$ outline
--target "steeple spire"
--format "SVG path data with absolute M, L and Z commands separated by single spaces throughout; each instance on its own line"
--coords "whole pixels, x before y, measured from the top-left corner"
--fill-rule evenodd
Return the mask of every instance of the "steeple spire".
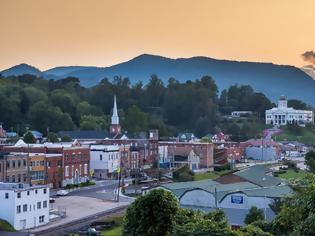
M 111 120 L 111 124 L 114 125 L 118 125 L 119 123 L 119 118 L 117 108 L 116 96 L 115 94 L 114 99 L 113 114 Z

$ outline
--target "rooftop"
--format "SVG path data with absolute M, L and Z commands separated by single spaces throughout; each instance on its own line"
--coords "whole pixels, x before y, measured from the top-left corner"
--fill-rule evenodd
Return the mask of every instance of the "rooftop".
M 32 186 L 28 184 L 20 183 L 6 183 L 0 182 L 0 190 L 11 190 L 15 191 L 28 190 L 39 189 L 43 188 L 47 188 L 47 186 L 45 185 L 32 185 Z

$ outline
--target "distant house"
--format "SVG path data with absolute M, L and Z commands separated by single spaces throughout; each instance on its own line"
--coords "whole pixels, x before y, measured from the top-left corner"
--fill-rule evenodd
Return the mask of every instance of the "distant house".
M 41 141 L 43 138 L 43 134 L 41 132 L 37 131 L 30 131 L 36 140 L 37 140 Z
M 7 138 L 6 132 L 2 126 L 2 123 L 0 123 L 0 144 L 2 144 L 6 142 Z
M 228 141 L 230 138 L 230 136 L 226 134 L 223 133 L 223 132 L 219 132 L 215 134 L 212 136 L 212 142 L 218 142 L 220 143 Z
M 200 158 L 194 151 L 194 150 L 188 147 L 178 147 L 175 149 L 174 162 L 175 167 L 180 167 L 186 165 L 192 170 L 200 169 L 199 168 L 200 162 Z
M 181 142 L 185 142 L 196 141 L 197 139 L 197 137 L 192 133 L 179 133 L 177 137 L 178 141 Z
M 232 111 L 231 114 L 232 117 L 247 117 L 253 115 L 253 112 L 251 111 Z

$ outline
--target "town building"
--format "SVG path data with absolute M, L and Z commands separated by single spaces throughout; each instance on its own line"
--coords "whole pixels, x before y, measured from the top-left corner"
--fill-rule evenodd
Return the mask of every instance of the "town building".
M 11 146 L 7 146 L 3 147 L 3 152 L 29 153 L 59 154 L 63 155 L 62 156 L 62 165 L 61 165 L 63 169 L 62 174 L 62 186 L 66 186 L 68 184 L 77 184 L 82 182 L 86 182 L 89 178 L 90 174 L 90 151 L 88 146 L 84 146 L 76 140 L 72 142 L 56 143 L 32 144 L 27 144 L 20 139 L 15 145 Z M 55 176 L 60 175 L 60 170 L 59 166 L 58 161 L 60 161 L 58 156 L 50 155 L 49 158 L 58 158 L 54 161 L 57 162 L 57 167 L 47 170 L 46 171 L 50 172 L 49 176 Z M 54 178 L 55 182 L 54 186 L 58 186 L 58 179 Z M 54 174 L 52 172 L 54 170 L 58 172 Z
M 31 186 L 26 184 L 18 183 L 0 183 L 0 218 L 5 220 L 9 222 L 16 230 L 21 230 L 28 229 L 40 226 L 49 223 L 49 190 L 48 186 L 41 185 Z
M 21 152 L 23 153 L 6 153 L 1 155 L 2 157 L 3 172 L 2 175 L 2 181 L 6 182 L 19 183 L 29 183 L 30 179 L 28 167 L 28 155 L 29 154 Z
M 1 122 L 0 124 L 0 144 L 2 144 L 6 143 L 7 137 L 6 131 L 3 127 Z
M 278 102 L 278 106 L 274 108 L 267 110 L 266 111 L 266 124 L 281 126 L 289 124 L 293 124 L 304 125 L 309 123 L 313 124 L 314 122 L 314 118 L 313 111 L 305 110 L 297 110 L 291 107 L 288 107 L 287 103 L 288 103 L 284 95 L 282 95 L 279 100 Z
M 252 111 L 232 111 L 231 114 L 232 117 L 238 117 L 236 118 L 243 117 L 248 117 L 254 114 L 253 113 Z
M 30 183 L 33 184 L 42 185 L 47 183 L 47 175 L 46 166 L 47 168 L 46 159 L 46 154 L 42 153 L 32 153 L 28 154 L 28 167 L 30 179 Z
M 242 144 L 245 148 L 245 157 L 251 159 L 263 161 L 267 161 L 276 160 L 280 158 L 281 154 L 281 148 L 280 144 L 276 142 L 271 139 L 250 139 Z
M 46 158 L 47 168 L 46 167 L 47 175 L 47 184 L 49 184 L 50 188 L 57 189 L 61 188 L 63 185 L 63 176 L 64 172 L 63 163 L 63 154 L 61 153 L 58 154 L 58 153 L 53 154 L 49 153 L 50 154 L 46 154 Z
M 294 194 L 293 190 L 279 179 L 268 175 L 268 172 L 264 166 L 255 166 L 232 174 L 228 176 L 224 176 L 214 180 L 206 180 L 186 182 L 163 184 L 159 187 L 172 192 L 177 198 L 182 208 L 187 208 L 198 209 L 202 211 L 207 212 L 217 209 L 222 209 L 225 213 L 230 224 L 234 226 L 243 226 L 245 218 L 251 207 L 255 206 L 256 207 L 263 210 L 265 219 L 268 223 L 275 218 L 275 213 L 269 206 L 279 199 L 292 196 Z
M 207 168 L 212 168 L 214 164 L 214 143 L 188 142 L 177 142 L 161 141 L 157 144 L 159 144 L 159 155 L 160 165 L 169 166 L 167 167 L 175 166 L 175 156 L 181 156 L 184 154 L 187 163 L 189 154 L 194 160 L 194 169 Z M 177 149 L 182 151 L 182 153 L 176 152 Z M 199 158 L 199 161 L 196 160 Z
M 120 146 L 116 145 L 91 145 L 90 148 L 90 168 L 91 172 L 95 178 L 102 179 L 104 179 L 113 178 L 117 176 L 117 172 L 120 166 Z

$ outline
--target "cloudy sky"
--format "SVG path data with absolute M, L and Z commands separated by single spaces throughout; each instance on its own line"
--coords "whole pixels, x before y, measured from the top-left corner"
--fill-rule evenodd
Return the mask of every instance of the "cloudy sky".
M 204 56 L 222 59 L 269 62 L 301 66 L 305 64 L 300 56 L 303 52 L 315 49 L 315 14 L 315 0 L 158 0 L 7 0 L 0 0 L 0 70 L 19 63 L 28 63 L 42 69 L 60 65 L 85 65 L 106 66 L 125 61 L 144 53 L 155 54 L 175 58 L 179 57 Z

